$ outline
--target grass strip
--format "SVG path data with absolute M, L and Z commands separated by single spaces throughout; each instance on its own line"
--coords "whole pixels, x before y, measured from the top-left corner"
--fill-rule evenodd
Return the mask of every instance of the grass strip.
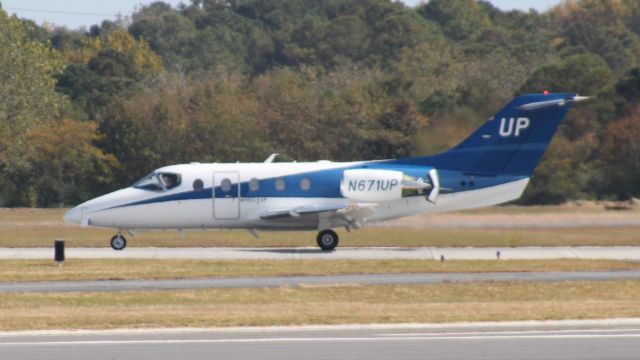
M 52 260 L 0 260 L 0 281 L 6 282 L 29 281 L 94 280 L 170 279 L 208 277 L 267 276 L 355 274 L 387 273 L 474 272 L 521 272 L 625 270 L 640 269 L 640 262 L 607 260 L 562 259 L 546 260 L 457 260 L 447 261 L 443 264 L 438 261 L 428 260 L 276 260 L 168 260 L 104 259 L 78 260 L 67 260 L 62 267 L 57 267 Z
M 253 326 L 278 325 L 431 322 L 585 319 L 620 317 L 640 317 L 640 281 L 614 281 L 610 282 L 524 283 L 486 283 L 403 286 L 335 286 L 304 288 L 252 289 L 221 289 L 182 291 L 157 291 L 118 293 L 13 294 L 0 294 L 0 330 L 59 329 L 88 329 L 174 327 Z
M 358 231 L 341 234 L 341 246 L 365 247 L 372 246 L 396 246 L 407 247 L 430 246 L 463 247 L 468 246 L 489 247 L 544 246 L 595 246 L 640 245 L 640 232 L 637 227 L 613 226 L 570 228 L 543 228 L 536 227 L 523 229 L 493 228 L 407 228 L 368 227 Z M 52 247 L 54 239 L 65 239 L 69 247 L 109 247 L 109 239 L 115 234 L 114 230 L 106 229 L 83 228 L 63 222 L 62 217 L 66 209 L 0 209 L 0 247 Z M 174 231 L 140 231 L 136 237 L 128 237 L 128 246 L 135 247 L 157 246 L 162 247 L 260 247 L 264 246 L 281 247 L 315 246 L 316 232 L 261 232 L 261 239 L 257 240 L 245 231 L 196 230 L 186 231 L 184 239 Z M 476 223 L 488 214 L 537 216 L 544 215 L 580 216 L 585 213 L 594 216 L 638 216 L 638 211 L 613 213 L 600 209 L 587 208 L 583 209 L 559 206 L 537 207 L 505 206 L 463 212 L 465 218 Z

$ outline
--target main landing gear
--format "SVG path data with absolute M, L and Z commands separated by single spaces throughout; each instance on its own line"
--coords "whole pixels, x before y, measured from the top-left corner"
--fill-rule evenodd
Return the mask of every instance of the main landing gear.
M 335 249 L 339 242 L 339 238 L 336 232 L 332 230 L 328 229 L 329 230 L 324 230 L 319 232 L 317 236 L 317 243 L 320 248 L 325 251 L 330 251 Z
M 119 250 L 117 251 L 123 250 L 126 246 L 127 242 L 125 238 L 125 237 L 120 234 L 117 234 L 111 238 L 111 247 L 115 250 Z

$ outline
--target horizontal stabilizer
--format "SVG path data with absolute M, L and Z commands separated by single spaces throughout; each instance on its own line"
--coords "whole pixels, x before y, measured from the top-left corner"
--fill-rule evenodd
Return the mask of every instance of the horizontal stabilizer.
M 584 101 L 590 99 L 590 97 L 576 95 L 567 98 L 561 99 L 556 99 L 545 101 L 534 102 L 525 104 L 518 107 L 521 110 L 528 111 L 546 108 L 554 106 L 563 106 L 568 103 L 573 102 L 577 102 Z

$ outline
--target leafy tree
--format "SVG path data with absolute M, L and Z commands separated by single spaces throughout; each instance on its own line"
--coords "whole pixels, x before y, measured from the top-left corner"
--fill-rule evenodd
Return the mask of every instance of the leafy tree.
M 44 124 L 26 132 L 26 140 L 30 145 L 27 151 L 29 160 L 28 173 L 39 175 L 27 177 L 21 174 L 24 180 L 19 183 L 21 187 L 25 187 L 24 195 L 28 196 L 26 200 L 32 206 L 46 207 L 80 203 L 97 191 L 104 191 L 105 187 L 112 181 L 112 170 L 119 165 L 114 156 L 106 154 L 93 144 L 101 137 L 96 133 L 97 125 L 90 122 L 65 119 L 48 124 Z
M 255 89 L 257 98 L 260 104 L 260 120 L 272 147 L 274 151 L 293 159 L 306 160 L 313 158 L 329 158 L 333 151 L 332 143 L 327 144 L 324 138 L 318 132 L 318 126 L 321 122 L 321 104 L 309 81 L 302 75 L 287 70 L 283 70 L 261 76 L 255 80 Z
M 491 21 L 477 1 L 473 0 L 432 0 L 418 10 L 424 17 L 438 23 L 441 27 L 443 32 L 452 39 L 458 41 L 474 40 L 479 38 L 484 31 L 488 30 L 491 26 Z
M 483 0 L 434 0 L 412 9 L 392 0 L 193 0 L 175 7 L 159 1 L 142 7 L 132 15 L 130 27 L 121 19 L 92 26 L 87 32 L 42 26 L 0 14 L 0 166 L 0 205 L 52 205 L 75 202 L 113 188 L 128 185 L 151 168 L 173 162 L 259 160 L 274 150 L 289 159 L 312 160 L 320 158 L 343 160 L 392 157 L 440 151 L 454 144 L 517 93 L 549 91 L 596 95 L 595 99 L 570 111 L 524 198 L 526 203 L 560 201 L 580 197 L 630 196 L 638 194 L 634 142 L 640 92 L 640 2 L 633 0 L 569 0 L 544 13 L 501 10 Z
M 68 96 L 84 109 L 90 117 L 95 118 L 100 110 L 118 95 L 122 96 L 143 79 L 158 74 L 162 69 L 162 62 L 143 40 L 137 40 L 127 33 L 122 31 L 116 31 L 111 33 L 103 39 L 99 38 L 90 39 L 84 47 L 67 55 L 69 60 L 73 61 L 60 76 L 57 85 L 58 91 Z
M 636 68 L 631 70 L 619 79 L 615 86 L 616 94 L 622 99 L 618 105 L 618 115 L 623 115 L 628 108 L 633 106 L 640 101 L 640 68 Z
M 28 145 L 25 139 L 26 132 L 43 124 L 49 123 L 59 116 L 66 104 L 64 98 L 59 94 L 55 92 L 55 77 L 62 69 L 63 65 L 56 53 L 40 42 L 30 40 L 24 24 L 15 18 L 8 17 L 4 11 L 0 10 L 0 72 L 0 170 L 7 171 L 14 171 L 27 161 L 25 154 Z
M 105 136 L 100 142 L 101 148 L 115 155 L 122 165 L 112 186 L 116 187 L 127 186 L 150 170 L 171 163 L 229 161 L 260 161 L 268 151 L 262 144 L 260 135 L 264 131 L 257 122 L 259 115 L 255 101 L 245 95 L 242 82 L 237 79 L 230 79 L 217 83 L 201 82 L 183 77 L 178 74 L 165 74 L 148 87 L 138 90 L 126 98 L 120 98 L 107 106 L 100 125 L 100 132 Z
M 618 29 L 608 29 L 596 26 L 591 23 L 577 21 L 568 25 L 564 32 L 566 42 L 563 45 L 563 51 L 567 53 L 583 53 L 587 52 L 597 54 L 606 61 L 610 68 L 619 73 L 624 71 L 637 63 L 636 59 L 640 52 L 640 47 L 637 36 L 633 35 L 629 32 Z
M 594 173 L 592 158 L 593 152 L 597 144 L 597 137 L 592 133 L 572 142 L 564 136 L 556 136 L 552 142 L 542 161 L 536 170 L 531 183 L 525 192 L 520 202 L 524 204 L 534 204 L 538 203 L 553 204 L 562 203 L 572 199 L 583 198 L 593 190 L 588 187 L 592 184 L 593 177 L 598 175 Z
M 640 149 L 640 106 L 636 105 L 627 115 L 620 119 L 609 124 L 603 144 L 603 163 L 605 178 L 604 184 L 605 190 L 614 194 L 623 199 L 633 196 L 637 197 L 640 196 Z
M 8 205 L 48 206 L 76 202 L 108 180 L 108 168 L 116 163 L 114 159 L 106 155 L 92 145 L 98 137 L 95 125 L 68 120 L 60 120 L 67 109 L 68 104 L 65 98 L 55 91 L 56 75 L 60 73 L 63 65 L 60 56 L 42 42 L 30 40 L 25 24 L 0 12 L 0 46 L 3 50 L 0 61 L 0 165 L 3 185 L 15 191 L 2 193 L 1 203 Z
M 584 54 L 586 55 L 575 55 L 546 66 L 541 67 L 535 71 L 522 87 L 520 92 L 540 92 L 544 90 L 548 90 L 554 92 L 577 92 L 583 94 L 595 95 L 604 90 L 614 82 L 615 77 L 612 71 L 602 59 L 597 56 Z
M 187 54 L 184 54 L 189 47 L 189 43 L 193 37 L 195 32 L 195 24 L 179 12 L 172 9 L 170 5 L 162 2 L 154 2 L 148 6 L 144 6 L 137 12 L 133 14 L 132 18 L 133 22 L 129 28 L 129 33 L 138 39 L 145 39 L 149 44 L 152 50 L 161 56 L 167 68 L 172 69 L 186 68 L 185 63 Z

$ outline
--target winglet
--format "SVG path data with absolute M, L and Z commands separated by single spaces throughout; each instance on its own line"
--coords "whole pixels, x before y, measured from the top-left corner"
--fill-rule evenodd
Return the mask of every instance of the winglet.
M 279 154 L 278 153 L 274 153 L 270 155 L 264 162 L 265 163 L 272 163 Z

